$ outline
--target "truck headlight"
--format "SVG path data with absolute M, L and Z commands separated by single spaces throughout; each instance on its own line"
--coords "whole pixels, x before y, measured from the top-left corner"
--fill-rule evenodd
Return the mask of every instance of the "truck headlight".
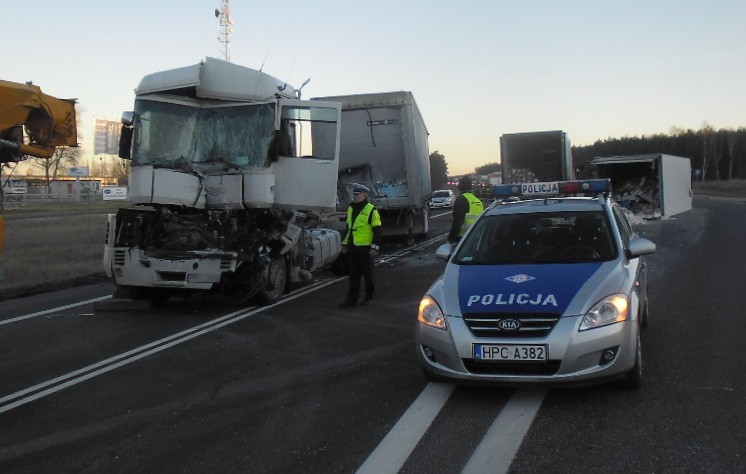
M 418 321 L 426 325 L 439 329 L 446 330 L 446 320 L 437 302 L 430 296 L 426 295 L 420 302 L 418 314 Z
M 585 315 L 579 327 L 579 331 L 605 326 L 627 320 L 629 312 L 629 299 L 627 295 L 623 294 L 614 294 L 607 297 L 596 303 Z

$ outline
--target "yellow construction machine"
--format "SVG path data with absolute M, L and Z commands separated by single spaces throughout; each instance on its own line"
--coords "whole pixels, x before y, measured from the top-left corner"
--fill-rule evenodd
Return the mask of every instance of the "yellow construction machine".
M 0 169 L 5 163 L 21 161 L 27 156 L 46 158 L 53 156 L 56 146 L 78 146 L 75 105 L 76 99 L 59 99 L 43 93 L 39 87 L 29 83 L 24 84 L 0 80 Z M 3 206 L 3 194 L 0 186 L 0 257 L 3 249 L 4 223 L 2 214 Z M 2 278 L 2 269 L 0 261 L 0 278 Z
M 76 124 L 75 99 L 59 99 L 43 93 L 39 87 L 30 83 L 24 84 L 0 80 L 0 163 L 19 161 L 26 155 L 47 158 L 53 155 L 56 146 L 78 146 Z

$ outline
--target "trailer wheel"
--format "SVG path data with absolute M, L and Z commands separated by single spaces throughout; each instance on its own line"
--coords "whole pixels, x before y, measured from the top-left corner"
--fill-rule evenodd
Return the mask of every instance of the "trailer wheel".
M 267 275 L 263 285 L 258 294 L 258 299 L 260 303 L 266 305 L 271 304 L 279 300 L 286 290 L 288 281 L 287 264 L 286 260 L 284 256 L 272 259 L 267 269 Z

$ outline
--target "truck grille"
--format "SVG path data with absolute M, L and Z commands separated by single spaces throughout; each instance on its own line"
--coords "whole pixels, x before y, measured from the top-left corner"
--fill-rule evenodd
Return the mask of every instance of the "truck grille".
M 122 266 L 125 264 L 126 256 L 125 250 L 115 250 L 114 253 L 114 265 L 118 266 Z
M 231 268 L 232 259 L 228 258 L 222 258 L 220 264 L 220 270 L 227 271 L 229 271 Z
M 548 335 L 556 324 L 560 317 L 560 314 L 554 313 L 468 313 L 463 315 L 464 321 L 474 336 L 481 337 L 520 338 L 527 338 L 544 337 Z M 500 327 L 501 321 L 509 321 L 511 320 L 517 321 L 521 324 L 518 329 L 503 329 Z

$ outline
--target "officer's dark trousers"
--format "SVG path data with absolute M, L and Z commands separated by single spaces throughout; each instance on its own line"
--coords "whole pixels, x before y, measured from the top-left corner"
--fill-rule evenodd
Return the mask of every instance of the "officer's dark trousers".
M 365 299 L 372 300 L 375 294 L 375 287 L 373 277 L 373 261 L 367 249 L 363 252 L 357 249 L 352 249 L 347 253 L 349 268 L 349 290 L 347 298 L 347 302 L 356 303 L 359 296 L 361 277 L 365 279 Z

